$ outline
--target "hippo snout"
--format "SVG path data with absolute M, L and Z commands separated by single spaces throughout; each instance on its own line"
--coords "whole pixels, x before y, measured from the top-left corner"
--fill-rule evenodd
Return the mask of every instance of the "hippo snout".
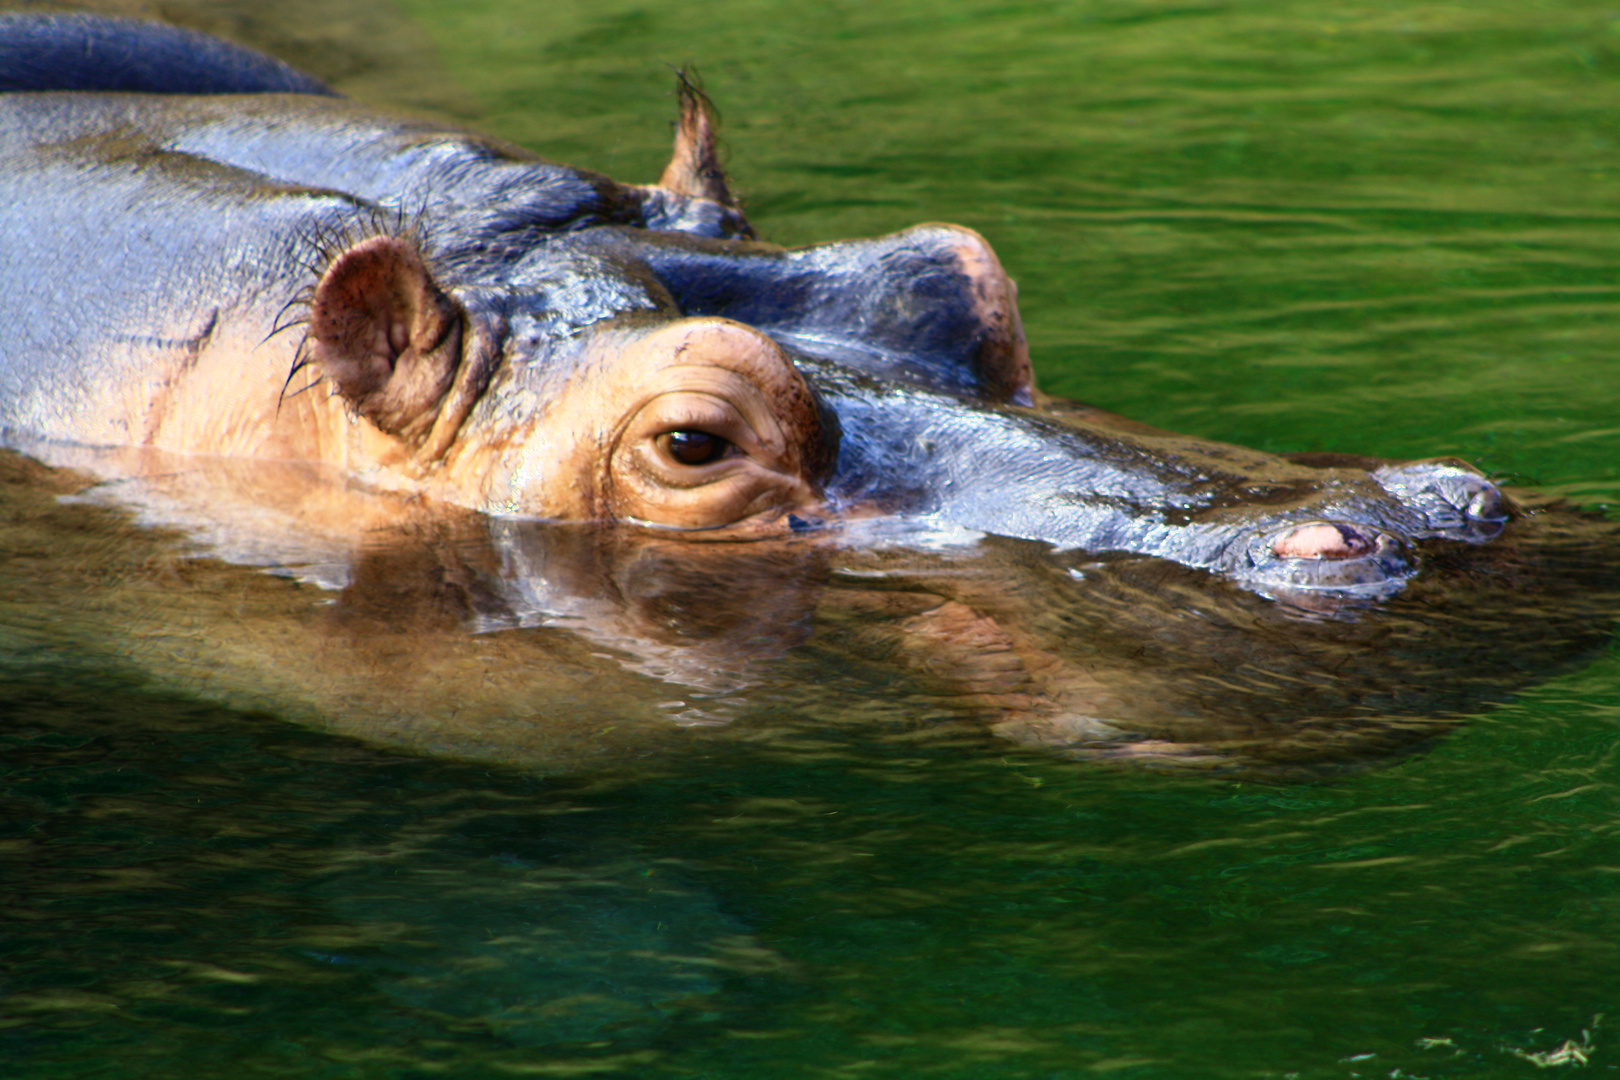
M 1498 536 L 1510 517 L 1509 501 L 1499 488 L 1476 470 L 1452 459 L 1384 466 L 1369 473 L 1380 491 L 1362 507 L 1369 519 L 1292 521 L 1250 536 L 1235 575 L 1269 595 L 1302 603 L 1312 595 L 1329 594 L 1374 599 L 1394 594 L 1419 568 L 1415 540 L 1441 539 L 1480 544 Z
M 920 386 L 853 379 L 844 365 L 802 354 L 807 342 L 795 341 L 795 360 L 825 408 L 836 416 L 841 443 L 829 491 L 832 506 L 872 506 L 883 512 L 941 520 L 978 532 L 1045 542 L 1057 549 L 1155 556 L 1226 576 L 1264 595 L 1316 610 L 1393 596 L 1420 570 L 1419 543 L 1438 539 L 1482 544 L 1500 534 L 1513 511 L 1507 497 L 1480 472 L 1453 458 L 1392 464 L 1346 455 L 1326 455 L 1322 464 L 1285 459 L 1225 444 L 1163 433 L 1100 416 L 965 400 Z

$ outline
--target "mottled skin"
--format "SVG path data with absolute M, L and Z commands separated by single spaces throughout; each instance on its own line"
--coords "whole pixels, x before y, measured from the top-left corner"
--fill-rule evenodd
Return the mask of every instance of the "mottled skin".
M 83 92 L 72 70 L 55 80 L 48 65 L 21 78 L 36 91 L 0 95 L 0 159 L 8 196 L 0 210 L 0 273 L 10 317 L 0 321 L 0 421 L 6 443 L 48 460 L 61 445 L 135 446 L 176 453 L 325 461 L 370 486 L 489 513 L 567 520 L 612 520 L 712 540 L 780 536 L 876 514 L 1083 549 L 1152 555 L 1233 576 L 1269 594 L 1387 594 L 1415 570 L 1410 542 L 1433 537 L 1479 542 L 1496 534 L 1508 513 L 1496 488 L 1460 462 L 1310 466 L 1218 443 L 1159 433 L 1045 398 L 1035 389 L 1012 285 L 983 237 L 957 226 L 925 225 L 892 236 L 788 250 L 757 241 L 716 168 L 709 114 L 700 94 L 687 90 L 675 158 L 657 186 L 627 186 L 452 127 L 400 119 L 321 93 L 184 96 L 156 77 L 148 94 Z M 39 23 L 0 19 L 0 40 Z M 229 60 L 230 90 L 254 87 Z M 105 37 L 117 25 L 80 20 Z

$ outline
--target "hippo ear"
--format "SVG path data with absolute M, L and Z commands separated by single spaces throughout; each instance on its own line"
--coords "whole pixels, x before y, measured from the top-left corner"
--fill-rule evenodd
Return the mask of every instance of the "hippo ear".
M 384 431 L 418 443 L 432 427 L 438 406 L 450 387 L 459 361 L 462 318 L 460 308 L 436 286 L 415 244 L 397 237 L 379 236 L 362 241 L 338 255 L 328 266 L 315 290 L 310 319 L 311 358 L 354 409 Z
M 707 199 L 735 209 L 737 203 L 728 186 L 719 159 L 716 131 L 718 126 L 716 111 L 693 74 L 681 70 L 678 74 L 681 113 L 677 129 L 672 159 L 660 177 L 659 186 L 681 195 Z

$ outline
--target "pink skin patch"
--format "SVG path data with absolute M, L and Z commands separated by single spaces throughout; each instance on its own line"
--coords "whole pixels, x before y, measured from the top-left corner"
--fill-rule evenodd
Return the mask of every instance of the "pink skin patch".
M 1279 558 L 1308 559 L 1343 559 L 1360 557 L 1369 554 L 1374 546 L 1371 540 L 1348 526 L 1320 523 L 1301 527 L 1275 542 L 1272 549 L 1274 555 Z

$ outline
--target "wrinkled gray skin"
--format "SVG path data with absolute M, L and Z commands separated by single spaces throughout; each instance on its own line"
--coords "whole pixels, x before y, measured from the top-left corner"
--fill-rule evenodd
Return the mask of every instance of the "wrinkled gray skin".
M 1432 537 L 1478 543 L 1494 537 L 1509 514 L 1496 487 L 1459 462 L 1319 468 L 1225 445 L 1153 432 L 1087 410 L 1054 405 L 982 365 L 985 330 L 973 312 L 972 283 L 943 251 L 950 237 L 933 228 L 790 251 L 756 241 L 739 210 L 718 201 L 625 185 L 441 125 L 401 120 L 319 93 L 248 97 L 26 92 L 0 95 L 0 162 L 7 196 L 0 207 L 0 281 L 11 310 L 0 323 L 0 424 L 13 447 L 73 436 L 69 419 L 112 386 L 140 385 L 156 351 L 196 347 L 238 311 L 292 305 L 310 285 L 323 242 L 393 223 L 421 238 L 445 291 L 464 307 L 472 331 L 498 341 L 496 366 L 461 438 L 551 392 L 589 334 L 621 323 L 715 314 L 757 327 L 782 344 L 818 397 L 836 453 L 825 492 L 832 510 L 883 513 L 1078 549 L 1148 554 L 1232 576 L 1268 595 L 1388 595 L 1415 571 L 1411 542 Z M 1273 547 L 1297 526 L 1336 524 L 1353 556 L 1281 558 Z M 41 53 L 10 85 L 73 91 L 84 84 L 83 65 L 54 65 Z M 225 52 L 218 61 L 220 89 L 255 89 Z M 39 30 L 39 20 L 0 19 L 0 38 Z M 45 28 L 74 51 L 84 23 Z M 160 67 L 162 31 L 142 31 Z M 143 89 L 167 93 L 173 85 L 157 75 Z M 117 23 L 88 24 L 116 39 Z

